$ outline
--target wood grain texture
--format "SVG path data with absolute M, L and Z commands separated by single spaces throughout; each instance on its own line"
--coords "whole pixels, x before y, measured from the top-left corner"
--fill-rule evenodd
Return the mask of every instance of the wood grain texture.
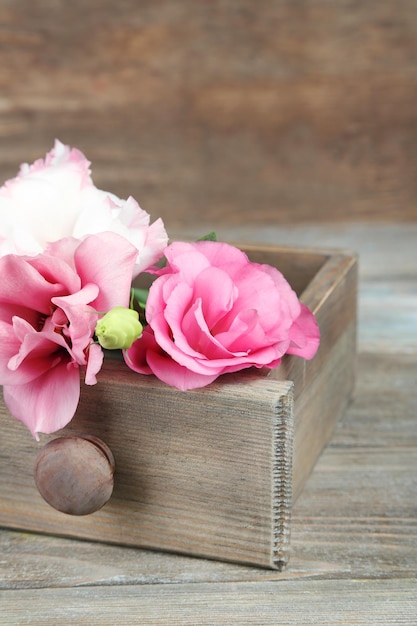
M 323 625 L 323 615 L 329 615 L 329 605 L 332 606 L 330 621 L 324 622 L 333 626 L 359 625 L 364 626 L 371 624 L 382 626 L 389 624 L 411 626 L 415 621 L 417 602 L 415 595 L 415 579 L 403 579 L 400 589 L 392 580 L 375 580 L 363 585 L 361 581 L 311 581 L 309 594 L 302 593 L 302 587 L 297 581 L 281 582 L 279 594 L 274 582 L 263 582 L 256 585 L 249 583 L 200 584 L 170 585 L 150 585 L 141 590 L 139 599 L 137 587 L 99 588 L 94 591 L 95 602 L 91 603 L 92 589 L 50 589 L 0 592 L 3 623 L 12 626 L 19 624 L 61 624 L 65 626 L 76 623 L 85 626 L 109 624 L 122 624 L 126 626 L 165 624 L 187 626 L 206 624 L 213 626 L 234 625 L 285 626 Z
M 415 219 L 417 129 L 416 96 L 417 80 L 417 26 L 414 0 L 329 3 L 325 0 L 265 0 L 213 1 L 209 2 L 153 0 L 110 2 L 4 0 L 0 1 L 0 138 L 0 180 L 14 175 L 20 162 L 38 158 L 50 148 L 55 136 L 84 150 L 92 161 L 97 184 L 124 197 L 133 195 L 155 218 L 162 215 L 169 229 L 205 222 L 212 228 L 221 223 L 230 225 L 355 219 Z
M 243 224 L 237 236 L 255 241 L 278 241 L 297 244 L 343 247 L 357 250 L 360 256 L 359 313 L 359 344 L 355 396 L 292 510 L 292 553 L 289 565 L 283 572 L 135 549 L 6 530 L 0 531 L 0 572 L 1 602 L 0 623 L 9 626 L 16 624 L 98 624 L 102 626 L 118 624 L 220 624 L 294 624 L 383 626 L 414 625 L 416 621 L 417 510 L 416 506 L 417 420 L 417 351 L 410 331 L 410 346 L 405 343 L 406 327 L 415 331 L 417 249 L 416 245 L 417 224 L 406 225 L 333 225 L 259 229 L 246 232 Z M 398 305 L 385 310 L 383 284 L 393 294 L 399 281 L 402 285 Z M 389 347 L 380 320 L 396 329 Z M 397 315 L 405 322 L 403 330 L 397 326 Z M 373 312 L 375 327 L 366 322 Z
M 294 501 L 298 497 L 324 446 L 329 440 L 338 419 L 345 410 L 354 387 L 356 358 L 357 292 L 357 259 L 351 255 L 334 253 L 320 269 L 301 294 L 301 298 L 314 312 L 320 328 L 321 338 L 319 350 L 314 359 L 308 362 L 291 357 L 286 359 L 278 369 L 269 373 L 272 378 L 281 376 L 294 381 L 294 438 L 293 495 Z
M 2 525 L 115 543 L 140 546 L 280 568 L 288 561 L 289 525 L 291 507 L 292 401 L 292 383 L 273 381 L 253 375 L 244 376 L 240 384 L 233 384 L 233 379 L 189 394 L 181 394 L 152 377 L 138 377 L 121 363 L 111 360 L 103 372 L 102 384 L 83 391 L 77 416 L 62 433 L 75 435 L 85 433 L 100 437 L 112 449 L 116 462 L 115 486 L 112 498 L 103 509 L 89 516 L 68 516 L 53 509 L 44 502 L 34 487 L 32 474 L 35 457 L 40 448 L 28 439 L 21 425 L 2 412 L 0 517 Z M 42 444 L 49 440 L 53 437 L 42 437 Z

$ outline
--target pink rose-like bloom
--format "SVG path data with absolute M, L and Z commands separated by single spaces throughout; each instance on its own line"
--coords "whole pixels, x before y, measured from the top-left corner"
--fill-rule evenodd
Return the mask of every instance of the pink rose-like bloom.
M 63 239 L 49 246 L 45 253 L 32 257 L 9 254 L 0 258 L 0 382 L 3 387 L 4 400 L 12 415 L 26 425 L 37 440 L 39 432 L 51 433 L 64 427 L 72 418 L 78 405 L 80 390 L 80 368 L 85 369 L 85 384 L 96 384 L 96 375 L 102 366 L 103 354 L 100 346 L 92 341 L 99 311 L 106 311 L 116 306 L 128 306 L 132 274 L 137 254 L 137 249 L 119 235 L 112 233 L 102 233 L 87 237 L 81 242 L 72 238 Z
M 164 382 L 183 390 L 205 386 L 222 374 L 236 371 L 253 366 L 275 368 L 284 354 L 294 354 L 310 360 L 315 354 L 319 344 L 319 329 L 313 314 L 298 298 L 284 277 L 276 268 L 251 262 L 243 252 L 229 244 L 207 241 L 194 243 L 173 242 L 165 251 L 167 264 L 150 288 L 146 309 L 147 326 L 141 338 L 124 354 L 126 363 L 135 371 L 146 374 L 154 374 Z
M 162 220 L 158 219 L 151 225 L 149 216 L 132 197 L 122 200 L 113 194 L 96 188 L 91 178 L 90 163 L 80 151 L 65 145 L 56 139 L 54 147 L 43 159 L 36 160 L 32 165 L 23 164 L 17 176 L 4 184 L 0 189 L 0 256 L 10 253 L 33 255 L 43 252 L 49 243 L 68 237 L 82 239 L 88 235 L 108 231 L 118 233 L 130 241 L 138 249 L 134 272 L 135 276 L 153 264 L 161 257 L 168 240 Z

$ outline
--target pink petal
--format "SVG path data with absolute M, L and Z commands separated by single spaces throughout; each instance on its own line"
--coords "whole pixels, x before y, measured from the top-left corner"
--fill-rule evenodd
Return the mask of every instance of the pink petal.
M 78 291 L 81 287 L 81 281 L 75 270 L 74 263 L 70 256 L 70 251 L 73 246 L 73 241 L 66 240 L 62 240 L 50 247 L 51 251 L 57 254 L 61 254 L 64 258 L 47 254 L 41 254 L 33 258 L 28 258 L 28 263 L 37 270 L 42 277 L 49 283 L 55 287 L 55 292 L 51 293 L 51 297 L 56 295 L 65 294 Z
M 187 303 L 191 301 L 193 292 L 190 286 L 180 281 L 178 275 L 160 276 L 151 284 L 146 306 L 146 318 L 149 324 L 153 318 L 153 316 L 160 313 L 161 309 L 165 307 L 165 304 L 169 299 L 173 291 L 181 284 L 184 285 L 180 288 L 183 289 L 184 297 L 187 297 L 187 301 L 183 303 L 181 308 L 187 306 Z
M 59 333 L 45 331 L 36 332 L 33 328 L 25 334 L 22 342 L 19 345 L 18 351 L 10 358 L 7 364 L 7 369 L 9 372 L 9 376 L 4 372 L 4 384 L 16 384 L 20 385 L 28 382 L 38 377 L 48 370 L 54 367 L 63 357 L 68 358 L 66 341 Z M 19 320 L 14 320 L 15 324 Z
M 147 375 L 152 374 L 152 371 L 147 363 L 146 356 L 149 350 L 157 352 L 163 353 L 162 349 L 157 344 L 152 330 L 150 326 L 146 326 L 143 331 L 142 336 L 132 344 L 131 348 L 122 352 L 126 363 L 132 370 L 142 374 L 146 374 Z
M 104 353 L 99 344 L 92 343 L 88 348 L 87 357 L 87 366 L 85 376 L 85 384 L 89 385 L 93 385 L 97 383 L 96 375 L 101 369 L 104 358 Z
M 39 441 L 38 432 L 50 434 L 66 426 L 74 415 L 78 404 L 80 391 L 79 372 L 77 367 L 65 360 L 61 360 L 60 363 L 31 382 L 23 385 L 7 385 L 3 387 L 4 400 L 12 415 L 28 427 L 34 437 Z
M 270 343 L 265 335 L 263 328 L 259 322 L 259 317 L 257 311 L 253 309 L 251 310 L 245 310 L 238 312 L 231 325 L 225 332 L 216 333 L 216 339 L 232 353 L 240 352 L 246 354 L 250 351 L 252 352 Z
M 290 336 L 291 344 L 286 353 L 303 357 L 308 360 L 312 359 L 316 353 L 318 349 L 320 341 L 320 331 L 318 325 L 314 316 L 307 306 L 301 303 L 301 311 L 300 315 L 293 324 L 290 331 Z
M 228 273 L 221 269 L 215 267 L 211 267 L 204 270 L 199 274 L 195 282 L 194 289 L 194 300 L 200 298 L 202 303 L 202 311 L 208 327 L 212 329 L 227 313 L 231 311 L 239 293 L 238 287 L 234 283 Z
M 150 225 L 150 215 L 140 207 L 134 198 L 130 197 L 121 205 L 119 216 L 120 222 L 128 229 L 125 236 L 129 236 L 129 239 L 137 249 L 137 256 L 134 271 L 134 277 L 146 270 L 160 259 L 168 243 L 168 237 L 163 222 L 160 218 Z
M 171 267 L 170 272 L 174 273 L 176 271 L 181 273 L 182 280 L 190 284 L 193 284 L 196 276 L 202 271 L 210 266 L 210 264 L 203 252 L 195 249 L 193 243 L 181 242 L 173 242 L 164 252 L 166 258 L 169 266 Z
M 99 295 L 90 305 L 98 311 L 106 312 L 116 306 L 129 306 L 130 290 L 133 270 L 137 253 L 136 248 L 126 239 L 114 233 L 106 232 L 87 237 L 80 245 L 75 252 L 75 263 L 83 284 L 93 283 L 99 287 Z
M 198 299 L 190 310 L 184 315 L 181 326 L 182 335 L 178 336 L 174 331 L 174 336 L 175 346 L 185 354 L 211 360 L 216 359 L 230 358 L 233 354 L 222 343 L 217 336 L 213 336 L 208 327 L 203 313 L 201 299 Z M 183 364 L 189 366 L 189 363 L 178 359 Z
M 223 242 L 201 241 L 190 243 L 195 252 L 197 251 L 201 254 L 208 260 L 210 266 L 212 266 L 225 269 L 233 278 L 233 274 L 229 270 L 233 267 L 240 267 L 248 264 L 248 257 L 244 252 L 237 248 Z
M 12 304 L 29 308 L 47 315 L 50 313 L 50 305 L 51 297 L 62 294 L 66 292 L 66 288 L 60 280 L 54 280 L 53 275 L 54 264 L 55 260 L 53 258 L 48 269 L 47 279 L 42 275 L 34 265 L 41 264 L 38 256 L 38 261 L 34 258 L 31 263 L 24 257 L 12 255 L 8 255 L 0 259 L 0 275 L 2 279 L 0 282 L 0 308 L 2 303 Z M 60 266 L 65 265 L 60 262 Z
M 13 330 L 14 336 L 20 341 L 18 342 L 23 342 L 25 338 L 28 333 L 35 333 L 36 331 L 34 328 L 27 320 L 15 315 L 12 319 Z
M 299 305 L 296 295 L 289 285 L 278 271 L 272 275 L 264 270 L 264 266 L 256 264 L 248 265 L 235 272 L 234 278 L 238 288 L 238 295 L 234 308 L 224 320 L 224 324 L 231 325 L 237 311 L 255 310 L 258 312 L 260 324 L 267 334 L 271 331 L 277 339 L 286 334 L 292 323 L 299 313 Z
M 142 374 L 154 374 L 162 381 L 181 390 L 191 389 L 205 386 L 217 378 L 218 374 L 206 375 L 197 374 L 180 365 L 171 359 L 157 344 L 151 329 L 148 325 L 144 330 L 142 337 L 135 342 L 130 349 L 124 352 L 125 362 L 132 370 Z
M 60 296 L 51 298 L 52 303 L 61 308 L 66 312 L 71 310 L 74 308 L 80 308 L 87 305 L 96 299 L 99 293 L 98 285 L 89 283 L 85 285 L 79 290 L 68 295 Z
M 18 353 L 20 346 L 20 340 L 15 335 L 12 325 L 2 321 L 0 321 L 0 385 L 4 385 L 10 382 L 12 382 L 15 377 L 15 372 L 9 369 L 8 364 L 11 358 Z
M 13 323 L 12 322 L 12 318 L 16 316 L 26 320 L 28 322 L 34 327 L 37 327 L 41 316 L 40 316 L 39 312 L 21 305 L 18 305 L 10 302 L 6 303 L 4 302 L 0 302 L 0 320 L 9 324 Z
M 48 243 L 45 249 L 45 254 L 49 257 L 56 257 L 67 264 L 70 269 L 71 267 L 75 275 L 74 255 L 76 250 L 80 244 L 80 240 L 73 237 L 65 237 L 56 241 Z
M 215 372 L 211 374 L 205 375 L 199 374 L 180 365 L 173 360 L 169 356 L 148 350 L 147 357 L 147 361 L 153 373 L 162 381 L 183 391 L 203 387 L 211 383 L 219 376 L 219 372 Z
M 85 360 L 84 351 L 91 341 L 97 321 L 99 315 L 87 304 L 95 300 L 99 292 L 98 286 L 89 284 L 79 291 L 68 296 L 53 298 L 52 303 L 59 307 L 55 313 L 62 309 L 69 323 L 69 327 L 64 327 L 63 334 L 71 340 L 71 353 L 75 360 L 80 364 L 84 364 Z

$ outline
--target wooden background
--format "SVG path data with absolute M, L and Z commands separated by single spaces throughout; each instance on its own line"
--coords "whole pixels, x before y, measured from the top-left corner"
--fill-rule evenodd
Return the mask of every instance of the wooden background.
M 93 163 L 95 183 L 126 198 L 131 193 L 153 217 L 163 216 L 168 229 L 195 224 L 228 225 L 357 220 L 405 220 L 417 218 L 417 9 L 415 0 L 336 0 L 117 0 L 0 0 L 0 181 L 14 175 L 20 162 L 36 159 L 50 149 L 55 137 L 82 149 Z

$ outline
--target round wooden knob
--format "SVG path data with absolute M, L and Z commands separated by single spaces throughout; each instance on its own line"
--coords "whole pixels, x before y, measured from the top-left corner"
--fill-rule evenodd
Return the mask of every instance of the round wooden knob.
M 44 446 L 37 458 L 34 469 L 34 480 L 39 492 L 46 502 L 59 511 L 73 515 L 87 515 L 100 509 L 110 498 L 113 490 L 115 465 L 113 456 L 110 450 L 100 439 L 90 436 L 67 436 L 54 439 Z

